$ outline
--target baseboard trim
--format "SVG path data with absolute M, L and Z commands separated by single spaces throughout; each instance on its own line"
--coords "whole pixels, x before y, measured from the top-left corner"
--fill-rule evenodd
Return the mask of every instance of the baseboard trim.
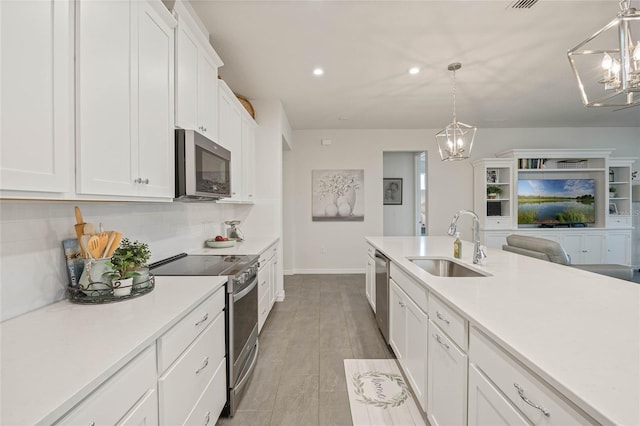
M 312 275 L 316 274 L 320 275 L 321 274 L 364 274 L 366 269 L 358 268 L 346 268 L 344 269 L 300 269 L 288 270 L 284 275 L 308 274 Z

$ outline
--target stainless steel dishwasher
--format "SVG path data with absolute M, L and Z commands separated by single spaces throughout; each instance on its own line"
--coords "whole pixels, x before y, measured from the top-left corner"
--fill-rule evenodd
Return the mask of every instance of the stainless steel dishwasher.
M 389 343 L 389 267 L 390 261 L 384 254 L 376 250 L 375 255 L 375 279 L 376 313 L 376 320 L 379 328 L 387 344 Z

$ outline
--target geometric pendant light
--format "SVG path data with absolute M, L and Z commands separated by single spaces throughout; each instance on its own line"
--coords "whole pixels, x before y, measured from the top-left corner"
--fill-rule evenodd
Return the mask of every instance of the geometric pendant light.
M 588 107 L 626 107 L 640 105 L 640 13 L 630 6 L 630 0 L 621 0 L 619 13 L 612 21 L 593 35 L 568 51 L 567 55 L 577 80 L 583 104 Z
M 462 65 L 459 63 L 453 63 L 448 65 L 448 70 L 453 72 L 453 121 L 434 136 L 437 142 L 440 155 L 442 161 L 467 160 L 470 156 L 477 128 L 457 121 L 456 110 L 456 88 L 455 71 L 460 69 Z

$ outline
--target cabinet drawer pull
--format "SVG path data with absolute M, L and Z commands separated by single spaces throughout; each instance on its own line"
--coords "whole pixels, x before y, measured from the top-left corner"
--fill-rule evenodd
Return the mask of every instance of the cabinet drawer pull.
M 439 320 L 444 321 L 448 326 L 450 323 L 450 321 L 443 316 L 439 311 L 436 311 L 436 315 Z
M 196 375 L 198 374 L 207 367 L 208 363 L 209 363 L 208 358 L 209 357 L 205 357 L 203 364 L 198 370 L 197 369 L 195 373 Z
M 448 350 L 451 348 L 446 344 L 446 343 L 442 341 L 440 336 L 437 334 L 432 335 L 436 338 L 437 342 L 443 346 Z
M 406 305 L 401 301 L 398 302 L 401 307 L 404 308 Z
M 208 313 L 205 313 L 204 317 L 202 319 L 195 323 L 195 327 L 197 327 L 203 323 L 208 320 Z
M 541 411 L 546 417 L 550 417 L 550 412 L 543 407 L 534 403 L 525 396 L 524 393 L 525 392 L 523 387 L 516 383 L 514 383 L 514 387 L 516 388 L 521 399 L 526 403 L 532 407 L 533 407 Z
M 207 426 L 209 423 L 211 419 L 211 413 L 209 410 L 206 414 L 204 426 Z

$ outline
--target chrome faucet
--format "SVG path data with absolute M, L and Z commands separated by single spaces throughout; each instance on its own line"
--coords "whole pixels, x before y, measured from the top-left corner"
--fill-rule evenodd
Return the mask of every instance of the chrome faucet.
M 453 217 L 450 226 L 448 230 L 448 235 L 452 236 L 456 233 L 457 227 L 457 222 L 460 216 L 467 214 L 473 216 L 473 233 L 474 243 L 473 264 L 481 264 L 486 257 L 487 257 L 484 251 L 480 246 L 479 225 L 479 218 L 475 212 L 468 210 L 459 210 Z

